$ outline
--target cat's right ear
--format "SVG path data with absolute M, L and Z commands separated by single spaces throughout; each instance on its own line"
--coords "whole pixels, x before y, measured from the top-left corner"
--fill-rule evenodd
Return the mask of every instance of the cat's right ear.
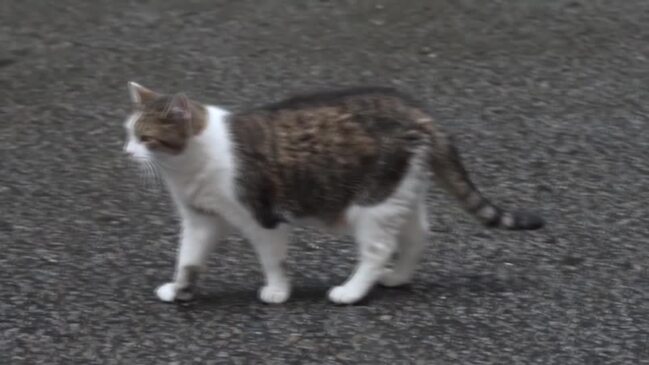
M 128 81 L 128 87 L 131 100 L 135 105 L 139 105 L 146 104 L 153 100 L 159 96 L 155 92 L 140 85 L 132 81 Z

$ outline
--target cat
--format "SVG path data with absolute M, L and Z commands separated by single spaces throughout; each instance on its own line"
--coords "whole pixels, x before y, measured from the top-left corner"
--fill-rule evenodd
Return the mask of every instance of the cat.
M 410 97 L 390 88 L 361 88 L 318 92 L 239 112 L 231 112 L 188 99 L 184 94 L 161 94 L 130 81 L 128 87 L 134 109 L 126 121 L 127 142 L 124 150 L 132 159 L 157 166 L 183 221 L 174 279 L 156 289 L 157 298 L 167 302 L 190 299 L 198 276 L 210 251 L 223 236 L 236 231 L 253 244 L 263 270 L 266 284 L 259 290 L 259 298 L 265 303 L 282 303 L 288 299 L 291 291 L 289 279 L 283 267 L 292 225 L 312 225 L 338 233 L 352 234 L 358 246 L 359 263 L 346 282 L 328 291 L 329 300 L 338 304 L 351 304 L 362 300 L 375 285 L 398 286 L 410 283 L 426 239 L 428 228 L 425 200 L 431 172 L 442 187 L 458 200 L 463 208 L 487 226 L 515 230 L 531 230 L 543 227 L 543 219 L 531 211 L 503 211 L 485 198 L 471 181 L 449 136 L 440 129 L 424 106 Z M 387 264 L 397 252 L 395 261 L 390 268 Z

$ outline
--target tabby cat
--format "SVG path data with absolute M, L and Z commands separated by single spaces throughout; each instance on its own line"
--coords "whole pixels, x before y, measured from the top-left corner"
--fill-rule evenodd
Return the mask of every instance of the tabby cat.
M 358 246 L 359 263 L 345 283 L 330 290 L 328 296 L 333 303 L 348 304 L 358 302 L 378 283 L 387 286 L 400 286 L 411 280 L 428 231 L 425 197 L 431 174 L 471 214 L 486 226 L 517 230 L 532 230 L 543 226 L 543 220 L 533 212 L 505 212 L 485 198 L 471 181 L 449 136 L 443 132 L 422 104 L 390 88 L 360 88 L 310 94 L 239 112 L 232 112 L 191 100 L 182 94 L 168 95 L 160 94 L 131 82 L 129 89 L 134 108 L 126 123 L 128 138 L 125 150 L 133 159 L 158 167 L 182 219 L 182 232 L 174 280 L 157 288 L 158 299 L 169 301 L 190 299 L 194 285 L 210 251 L 225 234 L 237 232 L 250 241 L 257 252 L 265 277 L 265 284 L 259 291 L 260 300 L 269 303 L 280 303 L 288 300 L 291 290 L 289 279 L 283 267 L 292 225 L 309 225 L 353 236 Z M 398 253 L 393 265 L 388 265 L 394 253 Z

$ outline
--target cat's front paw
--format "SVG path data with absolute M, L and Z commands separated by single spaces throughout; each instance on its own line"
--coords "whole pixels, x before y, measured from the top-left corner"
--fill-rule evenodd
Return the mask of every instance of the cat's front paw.
M 290 288 L 287 286 L 268 286 L 268 285 L 261 288 L 259 292 L 259 299 L 268 304 L 279 304 L 285 302 L 289 298 L 290 292 Z
M 173 281 L 162 285 L 156 289 L 156 294 L 159 299 L 164 302 L 183 301 L 191 300 L 193 296 L 189 290 L 179 290 L 177 285 Z
M 364 293 L 349 285 L 342 285 L 334 287 L 330 290 L 328 296 L 330 300 L 334 303 L 339 304 L 353 304 L 361 300 L 365 293 Z

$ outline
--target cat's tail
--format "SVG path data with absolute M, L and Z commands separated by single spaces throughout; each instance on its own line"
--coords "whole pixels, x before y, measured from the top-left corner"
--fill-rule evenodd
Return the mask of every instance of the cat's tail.
M 433 138 L 433 144 L 430 159 L 431 166 L 436 178 L 444 188 L 459 200 L 465 210 L 479 219 L 485 226 L 501 228 L 512 230 L 535 230 L 543 227 L 545 222 L 539 215 L 528 211 L 505 211 L 496 206 L 486 198 L 482 194 L 473 183 L 464 167 L 458 152 L 448 136 L 438 135 Z

